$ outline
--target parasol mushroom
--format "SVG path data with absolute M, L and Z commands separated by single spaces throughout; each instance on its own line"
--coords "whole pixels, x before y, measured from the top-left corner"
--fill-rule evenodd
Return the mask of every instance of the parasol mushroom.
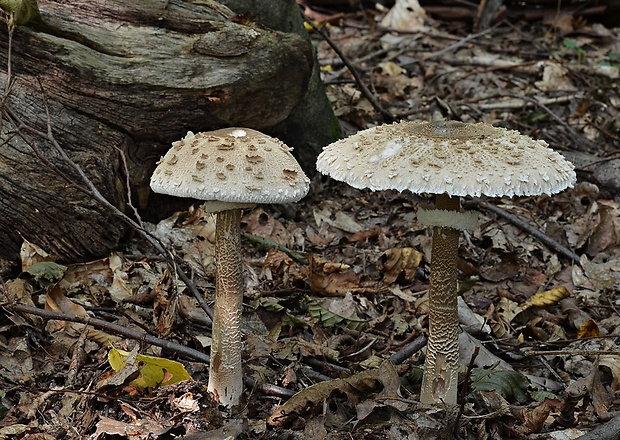
M 242 262 L 240 248 L 240 222 L 242 209 L 249 209 L 260 203 L 285 203 L 298 201 L 306 195 L 309 189 L 309 181 L 291 153 L 291 149 L 278 140 L 254 130 L 242 128 L 228 128 L 210 132 L 194 134 L 190 132 L 181 140 L 173 143 L 172 147 L 160 161 L 151 178 L 151 187 L 154 192 L 182 197 L 189 197 L 205 201 L 204 211 L 216 213 L 216 287 L 208 390 L 213 392 L 219 402 L 228 407 L 238 404 L 243 389 L 241 355 L 242 348 L 241 317 L 243 293 Z
M 375 190 L 390 189 L 435 195 L 435 207 L 418 209 L 418 221 L 424 225 L 433 227 L 429 303 L 429 336 L 420 402 L 427 404 L 442 403 L 455 406 L 457 399 L 458 367 L 457 258 L 460 230 L 473 230 L 477 224 L 476 213 L 461 211 L 460 197 L 485 195 L 494 197 L 527 195 L 554 194 L 574 184 L 576 177 L 571 164 L 541 140 L 534 140 L 517 132 L 495 127 L 484 123 L 471 124 L 451 121 L 417 123 L 407 121 L 371 128 L 331 144 L 324 148 L 317 161 L 317 170 L 354 187 Z

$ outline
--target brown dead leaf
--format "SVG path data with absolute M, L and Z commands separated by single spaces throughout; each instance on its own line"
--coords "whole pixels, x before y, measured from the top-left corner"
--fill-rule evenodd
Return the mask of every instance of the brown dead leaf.
M 613 356 L 602 356 L 594 361 L 590 374 L 584 378 L 591 400 L 591 402 L 597 414 L 600 415 L 605 414 L 609 409 L 613 401 L 613 394 L 609 392 L 601 382 L 601 375 L 599 369 L 599 365 L 611 367 L 613 378 L 612 389 L 616 390 L 620 389 L 620 371 L 617 370 L 620 365 L 620 356 L 615 355 Z
M 357 407 L 362 402 L 368 399 L 372 399 L 384 403 L 397 402 L 389 400 L 389 397 L 396 398 L 400 383 L 398 375 L 392 364 L 387 360 L 378 369 L 367 370 L 344 379 L 338 379 L 317 383 L 297 393 L 284 404 L 278 407 L 268 419 L 268 424 L 275 426 L 284 426 L 292 422 L 298 417 L 306 417 L 310 413 L 321 410 L 325 401 L 329 399 L 334 392 L 343 393 L 347 396 L 347 403 L 353 407 Z M 359 414 L 365 417 L 369 412 L 367 407 L 362 407 Z
M 16 279 L 6 281 L 4 287 L 5 301 L 15 304 L 21 304 L 35 307 L 32 297 L 33 289 L 32 285 L 22 278 L 18 278 Z M 41 325 L 43 322 L 42 318 L 34 315 L 24 314 L 24 319 L 31 324 L 37 326 Z M 17 324 L 16 317 L 11 316 L 12 321 Z
M 95 261 L 68 265 L 68 268 L 63 277 L 62 283 L 66 283 L 67 288 L 76 286 L 78 285 L 83 286 L 89 282 L 96 282 L 109 285 L 112 282 L 113 276 L 110 266 L 109 258 L 103 258 Z
M 504 254 L 500 254 L 500 261 L 498 262 L 494 261 L 484 266 L 480 270 L 480 276 L 484 279 L 495 282 L 512 279 L 521 273 L 521 266 L 517 260 L 517 257 L 515 253 L 506 253 Z
M 88 316 L 86 310 L 80 305 L 73 302 L 68 298 L 65 295 L 62 289 L 56 284 L 50 288 L 46 296 L 45 309 L 56 312 L 76 315 L 81 316 Z M 78 337 L 85 325 L 81 323 L 70 322 L 66 321 L 49 320 L 46 327 L 48 331 L 53 332 L 65 330 L 69 335 Z
M 262 276 L 269 280 L 274 279 L 273 275 L 276 274 L 278 278 L 282 280 L 282 286 L 284 287 L 288 286 L 292 283 L 298 281 L 305 280 L 306 276 L 302 272 L 301 266 L 297 263 L 288 255 L 285 252 L 272 248 L 267 251 L 265 259 L 263 263 L 261 276 Z
M 9 338 L 5 341 L 6 345 L 0 352 L 0 365 L 3 377 L 16 383 L 27 383 L 32 381 L 35 376 L 42 373 L 34 369 L 34 363 L 31 350 L 28 343 L 28 337 L 22 336 L 18 337 Z
M 556 29 L 560 35 L 564 35 L 569 33 L 574 30 L 573 22 L 574 18 L 573 12 L 569 10 L 561 10 L 549 9 L 547 13 L 546 11 L 543 16 L 543 24 L 549 25 Z
M 568 314 L 569 322 L 574 328 L 579 329 L 583 327 L 591 318 L 589 314 L 581 309 L 578 305 L 576 298 L 569 297 L 564 299 L 560 301 L 560 305 L 562 312 Z
M 613 379 L 611 386 L 613 390 L 620 390 L 620 356 L 616 355 L 605 355 L 600 357 L 599 365 L 606 367 L 611 371 Z
M 587 254 L 594 257 L 608 250 L 616 248 L 620 242 L 620 238 L 618 235 L 620 223 L 614 209 L 601 203 L 598 212 L 598 222 L 592 232 L 587 243 L 586 250 Z
M 314 254 L 309 254 L 308 281 L 313 293 L 326 296 L 344 296 L 350 290 L 358 288 L 360 284 L 359 276 L 354 273 L 350 270 L 350 266 L 342 263 L 333 263 L 322 259 Z
M 137 420 L 133 423 L 128 423 L 119 421 L 106 417 L 102 417 L 96 426 L 96 431 L 93 437 L 96 438 L 102 438 L 110 436 L 115 437 L 125 438 L 133 440 L 138 440 L 151 438 L 153 434 L 163 431 L 164 427 L 159 423 L 148 418 Z
M 381 256 L 377 264 L 379 271 L 383 271 L 384 277 L 384 282 L 389 285 L 395 282 L 402 273 L 406 281 L 411 282 L 415 280 L 416 271 L 422 261 L 423 254 L 415 249 L 410 247 L 406 248 L 396 248 L 385 251 Z
M 325 200 L 313 209 L 313 215 L 316 225 L 320 227 L 326 224 L 345 232 L 352 233 L 358 233 L 364 229 L 351 215 L 346 213 L 340 204 L 331 200 Z
M 124 258 L 119 254 L 114 254 L 109 257 L 110 270 L 113 272 L 113 280 L 108 292 L 110 296 L 115 302 L 120 303 L 132 296 L 133 294 L 132 290 L 128 284 L 129 276 L 127 272 L 129 269 L 125 263 Z
M 166 268 L 164 272 L 153 288 L 155 299 L 153 306 L 153 319 L 156 325 L 157 334 L 161 337 L 169 335 L 177 317 L 177 311 L 179 306 L 178 295 L 175 294 L 169 270 Z
M 590 262 L 582 255 L 582 263 L 583 271 L 581 283 L 581 286 L 597 290 L 613 290 L 615 285 L 620 282 L 620 259 L 610 259 L 606 261 L 604 258 L 596 258 Z M 575 277 L 576 269 L 573 269 L 573 277 Z
M 22 272 L 26 271 L 32 266 L 37 263 L 49 261 L 50 262 L 55 262 L 57 259 L 57 257 L 50 254 L 35 244 L 28 241 L 24 239 L 20 251 L 20 255 L 22 268 Z
M 600 332 L 599 328 L 597 324 L 594 320 L 590 319 L 578 329 L 578 339 L 582 339 L 587 338 L 596 337 L 600 336 Z
M 46 296 L 45 309 L 56 312 L 76 315 L 81 316 L 89 316 L 84 307 L 72 301 L 66 297 L 59 283 L 49 289 Z M 46 326 L 46 331 L 53 332 L 64 331 L 69 337 L 78 337 L 84 328 L 85 324 L 67 321 L 49 320 Z M 88 337 L 96 341 L 101 344 L 105 344 L 118 339 L 117 337 L 93 328 L 88 328 Z
M 252 234 L 269 239 L 279 244 L 288 248 L 291 248 L 293 244 L 293 238 L 291 234 L 279 221 L 275 219 L 261 208 L 256 208 L 248 214 L 243 216 L 242 220 L 242 224 L 245 225 L 245 231 Z
M 5 281 L 4 290 L 4 300 L 10 303 L 34 306 L 34 302 L 32 300 L 32 296 L 33 290 L 32 285 L 22 278 L 17 278 L 17 279 Z
M 359 231 L 347 237 L 347 242 L 352 243 L 362 241 L 377 237 L 381 234 L 381 229 L 377 227 L 373 228 Z
M 528 407 L 520 408 L 517 412 L 517 416 L 523 423 L 520 428 L 520 432 L 526 435 L 537 433 L 541 432 L 544 426 L 546 420 L 550 413 L 550 407 L 544 402 L 532 409 Z
M 338 351 L 322 345 L 320 344 L 310 342 L 299 339 L 296 343 L 298 347 L 299 352 L 302 356 L 309 357 L 315 357 L 325 359 L 332 362 L 339 362 L 340 353 Z

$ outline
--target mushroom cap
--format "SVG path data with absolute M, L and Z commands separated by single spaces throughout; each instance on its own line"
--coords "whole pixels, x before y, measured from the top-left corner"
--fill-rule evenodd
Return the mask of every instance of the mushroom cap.
M 247 204 L 260 203 L 282 203 L 298 201 L 306 195 L 309 189 L 309 180 L 291 153 L 291 149 L 280 141 L 257 131 L 244 128 L 228 128 L 209 132 L 194 134 L 190 132 L 181 140 L 173 143 L 172 147 L 160 161 L 151 178 L 150 185 L 153 192 L 182 197 L 188 197 L 206 201 Z
M 399 191 L 408 190 L 417 193 L 447 194 L 453 196 L 504 196 L 553 194 L 575 184 L 576 178 L 573 165 L 552 149 L 543 140 L 534 140 L 516 131 L 499 128 L 483 123 L 474 124 L 449 121 L 417 123 L 406 121 L 367 129 L 328 145 L 317 158 L 317 170 L 356 188 L 368 188 L 372 190 L 394 189 Z

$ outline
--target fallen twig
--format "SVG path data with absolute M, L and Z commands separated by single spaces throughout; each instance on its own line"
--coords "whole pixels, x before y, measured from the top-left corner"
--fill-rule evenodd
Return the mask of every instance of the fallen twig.
M 308 259 L 304 256 L 268 238 L 258 236 L 249 233 L 245 233 L 243 237 L 248 240 L 260 250 L 264 250 L 275 249 L 283 252 L 293 259 L 299 263 L 307 266 L 309 263 Z
M 306 21 L 328 44 L 341 59 L 353 76 L 361 92 L 370 103 L 374 109 L 382 115 L 387 122 L 394 122 L 397 120 L 396 116 L 391 113 L 384 108 L 373 93 L 369 89 L 363 81 L 356 67 L 350 62 L 346 56 L 325 32 L 323 28 L 316 25 L 313 21 L 306 17 L 303 17 Z
M 511 94 L 506 94 L 505 96 L 523 100 L 531 103 L 538 107 L 544 111 L 555 121 L 566 129 L 573 139 L 581 139 L 583 143 L 587 145 L 588 149 L 593 150 L 599 150 L 599 148 L 596 144 L 585 137 L 576 131 L 563 119 L 557 115 L 548 107 L 537 99 L 523 95 Z
M 471 204 L 482 209 L 490 211 L 503 218 L 536 238 L 550 248 L 556 250 L 557 252 L 570 259 L 576 264 L 580 265 L 580 257 L 572 251 L 563 245 L 559 243 L 515 215 L 509 213 L 497 206 L 477 198 L 472 198 L 471 202 L 466 200 L 465 204 Z
M 137 331 L 99 319 L 84 315 L 79 315 L 55 312 L 21 304 L 4 304 L 2 307 L 8 311 L 14 312 L 25 313 L 39 316 L 46 320 L 57 320 L 81 323 L 87 325 L 103 330 L 107 332 L 150 344 L 178 353 L 181 355 L 199 362 L 209 364 L 210 360 L 209 356 L 201 352 L 174 342 L 155 337 L 147 333 Z
M 427 55 L 423 57 L 423 61 L 429 60 L 459 48 L 460 47 L 473 40 L 485 35 L 489 33 L 493 30 L 498 27 L 501 22 L 498 23 L 489 28 L 477 33 L 469 35 L 452 44 L 449 45 L 440 50 Z
M 403 363 L 407 359 L 417 352 L 425 346 L 427 342 L 427 337 L 424 335 L 420 335 L 414 340 L 405 346 L 400 350 L 389 357 L 389 359 L 394 365 L 398 365 Z
M 620 415 L 618 415 L 613 418 L 607 422 L 597 426 L 593 430 L 586 434 L 577 438 L 576 440 L 618 440 L 618 434 L 620 431 Z

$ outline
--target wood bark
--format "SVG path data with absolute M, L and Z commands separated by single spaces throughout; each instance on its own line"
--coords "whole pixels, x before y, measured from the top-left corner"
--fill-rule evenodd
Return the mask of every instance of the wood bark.
M 242 126 L 267 131 L 272 127 L 283 124 L 305 95 L 312 71 L 313 59 L 310 42 L 298 35 L 267 29 L 251 21 L 239 20 L 228 7 L 211 0 L 194 3 L 181 0 L 38 0 L 44 23 L 16 28 L 12 45 L 11 77 L 14 81 L 2 107 L 0 163 L 0 258 L 15 260 L 22 240 L 26 238 L 67 261 L 83 260 L 106 254 L 120 242 L 127 231 L 123 223 L 89 197 L 67 183 L 67 179 L 82 183 L 63 161 L 48 140 L 25 129 L 30 127 L 47 132 L 46 108 L 50 115 L 50 126 L 55 139 L 84 170 L 107 199 L 122 209 L 126 209 L 127 199 L 126 177 L 121 158 L 126 159 L 135 204 L 149 213 L 170 214 L 165 198 L 149 203 L 148 180 L 158 158 L 188 131 L 207 131 L 227 126 Z M 0 29 L 0 87 L 7 83 L 8 32 L 4 24 Z

